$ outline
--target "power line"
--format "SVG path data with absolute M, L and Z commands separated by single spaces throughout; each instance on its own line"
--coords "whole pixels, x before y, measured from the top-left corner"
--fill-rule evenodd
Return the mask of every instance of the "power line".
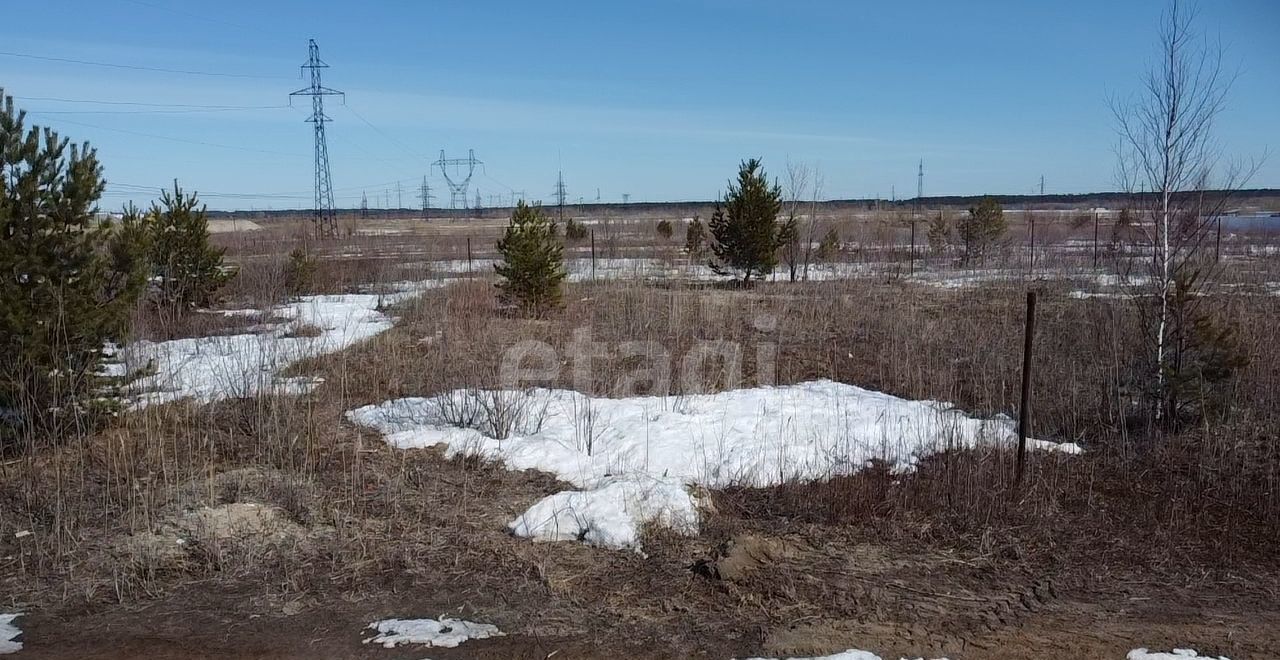
M 255 192 L 222 193 L 218 192 L 201 192 L 201 196 L 233 197 L 252 198 L 308 199 L 314 191 L 300 190 L 298 191 Z M 142 185 L 138 184 L 107 181 L 108 190 L 115 188 L 121 188 L 126 189 L 116 192 L 131 192 L 154 193 L 164 189 L 167 185 Z M 400 181 L 393 181 L 334 188 L 335 193 L 342 192 L 366 190 L 372 188 L 382 188 L 400 183 Z
M 124 129 L 108 127 L 66 119 L 59 119 L 63 123 L 131 135 L 181 143 L 198 145 L 226 149 L 293 157 L 300 157 L 300 154 L 260 149 L 195 140 L 160 135 Z M 31 114 L 44 114 L 44 113 L 31 110 Z
M 291 106 L 279 105 L 277 106 L 254 106 L 196 109 L 164 109 L 142 110 L 27 110 L 31 113 L 49 115 L 129 115 L 186 114 L 209 113 L 252 110 L 287 109 Z
M 55 57 L 0 51 L 0 56 L 91 66 L 116 69 L 133 70 L 198 76 L 261 79 L 270 79 L 277 80 L 286 78 L 280 76 L 269 76 L 250 74 L 241 74 L 164 68 L 91 61 L 68 58 Z
M 248 109 L 271 108 L 285 108 L 290 106 L 256 106 L 192 104 L 141 102 L 80 99 L 72 99 L 60 97 L 16 96 L 18 100 L 84 104 L 149 107 L 162 108 L 187 108 L 210 109 Z
M 389 134 L 385 132 L 365 118 L 353 108 L 344 104 L 343 107 L 363 123 L 387 140 L 403 150 L 415 159 L 425 160 L 426 156 L 421 154 Z

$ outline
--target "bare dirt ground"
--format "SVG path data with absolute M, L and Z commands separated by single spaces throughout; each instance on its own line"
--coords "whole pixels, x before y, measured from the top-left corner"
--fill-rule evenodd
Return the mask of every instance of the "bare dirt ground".
M 377 511 L 380 489 L 399 489 L 373 476 L 400 459 L 386 449 L 369 449 L 369 520 L 392 526 L 369 541 L 384 544 L 379 567 L 331 564 L 341 557 L 321 552 L 290 560 L 293 586 L 215 573 L 187 581 L 156 599 L 40 610 L 20 621 L 28 642 L 22 658 L 542 658 L 724 658 L 764 653 L 781 657 L 835 652 L 847 648 L 875 649 L 884 657 L 1017 658 L 1038 657 L 1121 658 L 1128 649 L 1195 646 L 1238 659 L 1273 657 L 1280 644 L 1276 573 L 1183 575 L 1174 567 L 1091 566 L 1077 560 L 1046 565 L 1004 550 L 987 553 L 963 552 L 878 530 L 759 522 L 720 512 L 692 539 L 656 536 L 648 543 L 650 557 L 571 544 L 537 545 L 509 536 L 502 527 L 513 511 L 555 488 L 553 481 L 530 474 L 512 474 L 447 460 L 428 450 L 412 458 L 413 501 L 402 512 Z M 362 644 L 364 626 L 381 618 L 435 617 L 444 614 L 495 623 L 509 636 L 468 642 L 457 649 L 384 648 Z M 476 523 L 462 526 L 440 507 L 457 502 Z
M 199 491 L 213 490 L 216 502 L 253 502 L 287 511 L 289 527 L 314 532 L 334 523 L 350 529 L 279 556 L 230 544 L 212 564 L 153 579 L 144 593 L 134 592 L 117 603 L 110 593 L 39 607 L 20 621 L 27 646 L 17 658 L 482 658 L 716 658 L 826 654 L 849 648 L 873 649 L 883 657 L 1014 658 L 1038 657 L 1121 658 L 1130 648 L 1194 647 L 1237 659 L 1272 658 L 1280 647 L 1280 580 L 1271 565 L 1238 561 L 1228 570 L 1103 560 L 1073 553 L 1056 559 L 996 538 L 969 547 L 923 520 L 868 520 L 865 525 L 829 525 L 751 511 L 750 494 L 722 494 L 698 537 L 682 538 L 654 531 L 646 541 L 647 556 L 568 543 L 537 544 L 509 535 L 505 523 L 533 501 L 564 487 L 545 475 L 507 470 L 469 460 L 446 460 L 435 450 L 397 452 L 342 422 L 325 434 L 332 453 L 355 461 L 291 492 L 269 468 L 236 472 L 235 485 L 198 479 L 163 498 L 192 506 Z M 362 643 L 368 623 L 385 618 L 432 618 L 442 615 L 497 624 L 508 636 L 468 642 L 456 649 L 384 648 Z M 307 493 L 347 488 L 361 519 L 328 518 Z M 341 393 L 321 391 L 317 418 L 335 419 Z M 83 539 L 87 547 L 109 543 L 126 532 L 118 525 L 101 540 Z

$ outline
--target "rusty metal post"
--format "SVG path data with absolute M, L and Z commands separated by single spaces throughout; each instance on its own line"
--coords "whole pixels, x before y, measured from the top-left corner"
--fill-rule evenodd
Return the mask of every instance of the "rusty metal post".
M 1094 225 L 1093 248 L 1093 267 L 1096 271 L 1098 267 L 1099 255 L 1099 215 L 1095 209 L 1094 214 Z
M 1032 362 L 1035 321 L 1036 291 L 1028 291 L 1026 303 L 1026 320 L 1024 342 L 1024 351 L 1018 429 L 1018 444 L 1015 479 L 1015 488 L 1020 486 L 1022 481 L 1025 463 L 1026 441 L 1031 432 L 1031 397 L 1033 362 Z

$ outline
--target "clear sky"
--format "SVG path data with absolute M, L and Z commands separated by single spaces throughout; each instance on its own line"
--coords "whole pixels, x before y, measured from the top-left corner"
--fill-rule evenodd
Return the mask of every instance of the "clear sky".
M 429 166 L 443 148 L 451 158 L 472 149 L 485 165 L 472 181 L 487 205 L 491 195 L 526 190 L 529 199 L 551 200 L 557 170 L 563 170 L 570 199 L 617 201 L 705 200 L 717 197 L 743 157 L 761 156 L 769 173 L 781 177 L 787 160 L 809 163 L 823 173 L 825 198 L 915 196 L 917 160 L 925 160 L 925 194 L 1034 193 L 1043 174 L 1047 193 L 1113 190 L 1116 137 L 1107 98 L 1132 93 L 1155 50 L 1155 30 L 1163 2 L 1152 0 L 997 1 L 703 0 L 631 2 L 429 1 L 416 2 L 99 0 L 29 0 L 6 4 L 0 43 L 0 82 L 36 122 L 97 146 L 111 186 L 102 206 L 113 210 L 129 198 L 143 204 L 173 178 L 203 193 L 211 208 L 307 208 L 312 201 L 312 142 L 306 98 L 288 107 L 288 93 L 306 85 L 299 75 L 309 37 L 320 43 L 326 85 L 346 92 L 346 105 L 330 102 L 329 146 L 338 206 L 357 206 L 364 191 L 373 207 L 396 203 L 395 182 L 400 180 L 404 205 L 414 207 L 423 175 L 438 194 L 445 183 Z M 1217 132 L 1228 153 L 1249 156 L 1280 150 L 1280 1 L 1223 0 L 1201 3 L 1199 28 L 1227 47 L 1227 64 L 1240 71 Z M 1280 188 L 1280 153 L 1273 153 L 1251 186 Z M 14 54 L 216 74 L 171 73 L 18 57 Z

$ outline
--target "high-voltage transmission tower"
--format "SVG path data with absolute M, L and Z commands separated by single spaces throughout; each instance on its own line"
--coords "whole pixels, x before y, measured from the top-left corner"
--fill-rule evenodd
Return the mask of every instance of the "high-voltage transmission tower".
M 431 189 L 428 183 L 427 176 L 424 175 L 419 195 L 422 203 L 422 218 L 425 222 L 429 220 L 429 209 L 433 196 L 431 193 Z
M 439 168 L 450 190 L 450 208 L 467 208 L 468 200 L 468 187 L 477 165 L 482 165 L 481 161 L 477 160 L 474 155 L 474 150 L 469 150 L 468 158 L 446 158 L 444 150 L 441 150 L 439 160 L 432 164 Z M 453 168 L 454 175 L 450 177 L 450 168 Z M 462 175 L 465 168 L 466 175 Z
M 917 193 L 913 213 L 913 220 L 916 215 L 918 215 L 920 203 L 923 197 L 923 182 L 924 178 L 923 163 L 922 158 L 919 163 L 917 178 Z
M 558 221 L 563 223 L 564 217 L 563 209 L 566 197 L 566 188 L 564 183 L 562 171 L 558 174 L 554 195 L 557 202 L 558 212 Z
M 317 45 L 314 39 L 310 39 L 308 47 L 309 56 L 307 63 L 300 67 L 305 70 L 310 70 L 310 86 L 290 93 L 291 101 L 293 96 L 310 96 L 312 100 L 312 114 L 308 121 L 314 124 L 315 207 L 313 211 L 313 223 L 318 237 L 333 237 L 337 235 L 337 227 L 335 215 L 331 175 L 324 123 L 331 121 L 324 113 L 323 97 L 333 95 L 342 96 L 345 103 L 345 96 L 343 92 L 324 87 L 321 80 L 321 70 L 329 67 L 319 58 Z
M 366 193 L 362 192 L 362 196 L 360 210 L 360 215 L 361 219 L 367 219 L 369 210 L 368 202 Z

